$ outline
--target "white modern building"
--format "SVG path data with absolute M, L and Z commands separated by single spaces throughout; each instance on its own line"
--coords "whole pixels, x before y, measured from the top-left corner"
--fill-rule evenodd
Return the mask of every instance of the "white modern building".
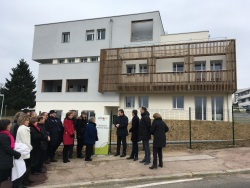
M 176 119 L 188 119 L 188 109 L 192 109 L 192 119 L 203 120 L 231 120 L 231 108 L 232 100 L 231 95 L 236 89 L 235 40 L 210 41 L 208 31 L 173 34 L 165 34 L 159 11 L 143 13 L 73 21 L 36 25 L 35 29 L 32 59 L 40 64 L 37 86 L 36 111 L 58 110 L 63 117 L 67 111 L 74 109 L 79 111 L 84 110 L 102 115 L 116 114 L 119 108 L 124 108 L 129 117 L 132 109 L 137 109 L 141 106 L 146 106 L 151 113 L 158 112 L 162 113 L 165 118 Z
M 234 97 L 234 104 L 238 104 L 239 107 L 246 107 L 250 106 L 250 88 L 246 88 L 244 89 L 240 89 L 236 91 L 238 92 L 235 92 Z

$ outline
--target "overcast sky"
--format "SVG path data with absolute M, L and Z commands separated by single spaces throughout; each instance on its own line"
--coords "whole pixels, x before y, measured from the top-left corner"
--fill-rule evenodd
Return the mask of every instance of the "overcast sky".
M 145 12 L 152 11 L 160 11 L 163 24 L 165 29 L 169 34 L 176 33 L 198 31 L 209 30 L 211 38 L 224 37 L 231 39 L 236 39 L 237 61 L 238 89 L 243 88 L 250 87 L 250 69 L 248 53 L 250 52 L 250 0 L 171 0 L 79 0 L 0 0 L 0 79 L 0 83 L 5 83 L 5 78 L 10 78 L 9 73 L 23 57 L 29 65 L 36 79 L 38 75 L 38 63 L 32 61 L 32 51 L 34 31 L 34 25 L 39 24 L 64 21 L 84 19 L 119 15 Z

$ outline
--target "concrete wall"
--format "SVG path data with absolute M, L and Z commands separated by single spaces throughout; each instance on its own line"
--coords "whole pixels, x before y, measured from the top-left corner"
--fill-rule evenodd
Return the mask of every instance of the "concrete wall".
M 168 44 L 179 43 L 192 42 L 205 41 L 209 40 L 209 31 L 202 31 L 198 32 L 193 32 L 185 33 L 169 34 L 161 36 L 161 44 Z
M 135 14 L 131 15 L 117 16 L 93 19 L 74 21 L 65 22 L 49 24 L 37 25 L 35 27 L 32 60 L 52 59 L 61 58 L 80 57 L 99 56 L 100 52 L 100 49 L 113 47 L 123 47 L 126 45 L 136 45 L 146 43 L 160 43 L 160 35 L 164 34 L 164 32 L 159 12 L 151 12 L 149 13 Z M 146 20 L 149 19 L 153 19 L 153 41 L 139 42 L 131 42 L 131 27 L 132 21 L 141 20 Z M 106 33 L 105 40 L 96 40 L 97 29 L 106 29 Z M 95 39 L 92 41 L 86 41 L 86 30 L 95 30 Z M 62 43 L 62 32 L 70 32 L 70 43 Z M 112 26 L 110 20 L 112 19 Z

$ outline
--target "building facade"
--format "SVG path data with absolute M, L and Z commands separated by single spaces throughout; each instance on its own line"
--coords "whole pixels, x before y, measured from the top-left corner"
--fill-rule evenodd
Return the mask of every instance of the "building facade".
M 235 92 L 234 97 L 234 104 L 236 104 L 240 107 L 249 107 L 250 105 L 250 88 L 247 88 L 243 89 L 237 90 L 237 92 Z
M 167 119 L 189 119 L 188 110 L 192 109 L 192 119 L 201 120 L 221 120 L 226 121 L 231 120 L 231 94 L 235 92 L 237 87 L 236 83 L 235 40 L 224 40 L 214 41 L 210 40 L 208 31 L 166 35 L 161 21 L 160 12 L 153 12 L 93 19 L 39 25 L 35 25 L 35 30 L 33 50 L 33 59 L 39 63 L 39 73 L 38 78 L 36 111 L 58 110 L 62 116 L 69 110 L 74 109 L 79 111 L 84 110 L 102 115 L 116 114 L 119 108 L 124 108 L 126 113 L 130 118 L 132 109 L 138 109 L 142 106 L 146 106 L 151 113 L 159 112 Z

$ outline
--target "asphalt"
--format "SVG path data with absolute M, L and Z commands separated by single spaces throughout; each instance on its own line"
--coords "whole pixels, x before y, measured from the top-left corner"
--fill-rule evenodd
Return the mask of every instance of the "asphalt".
M 46 188 L 49 187 L 53 188 L 58 187 L 84 187 L 90 185 L 103 185 L 112 184 L 116 182 L 135 182 L 153 179 L 174 179 L 196 177 L 237 173 L 250 173 L 250 147 L 241 147 L 239 148 L 234 148 L 211 150 L 178 150 L 174 151 L 164 150 L 163 155 L 164 166 L 155 170 L 150 170 L 148 165 L 143 165 L 138 161 L 128 160 L 125 158 L 111 156 L 99 156 L 93 157 L 93 161 L 89 162 L 85 162 L 84 159 L 71 159 L 71 162 L 67 163 L 63 163 L 61 158 L 57 162 L 46 165 L 47 173 L 34 176 L 30 178 L 35 181 L 34 187 Z M 139 156 L 139 160 L 143 158 L 143 151 L 140 151 Z M 7 187 L 9 186 L 5 183 L 3 187 Z

